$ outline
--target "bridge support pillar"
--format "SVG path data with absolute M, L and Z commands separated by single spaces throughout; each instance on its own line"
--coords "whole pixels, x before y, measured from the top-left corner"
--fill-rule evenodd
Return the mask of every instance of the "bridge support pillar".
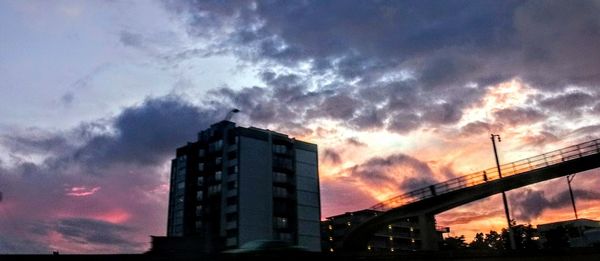
M 420 233 L 421 245 L 421 250 L 439 250 L 439 235 L 436 230 L 436 226 L 435 219 L 434 215 L 424 214 L 418 216 L 418 221 Z

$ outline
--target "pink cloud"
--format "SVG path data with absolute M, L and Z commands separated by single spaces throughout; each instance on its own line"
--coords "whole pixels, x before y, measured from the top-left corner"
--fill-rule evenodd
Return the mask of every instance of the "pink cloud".
M 81 187 L 72 187 L 68 189 L 66 189 L 67 191 L 66 195 L 71 196 L 80 197 L 89 196 L 94 194 L 98 191 L 99 191 L 101 187 L 94 187 L 92 188 L 84 186 L 79 186 Z

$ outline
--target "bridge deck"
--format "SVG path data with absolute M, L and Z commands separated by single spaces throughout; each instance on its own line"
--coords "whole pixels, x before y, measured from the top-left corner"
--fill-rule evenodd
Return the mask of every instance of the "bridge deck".
M 492 168 L 446 181 L 403 194 L 375 205 L 372 209 L 379 210 L 384 212 L 352 228 L 345 236 L 343 240 L 343 247 L 348 250 L 364 249 L 371 234 L 390 224 L 407 217 L 419 216 L 426 220 L 421 229 L 435 231 L 434 215 L 465 204 L 502 192 L 547 180 L 596 168 L 600 167 L 600 139 L 597 139 L 515 162 L 501 165 L 502 178 L 498 173 L 496 168 Z M 429 250 L 435 248 L 435 242 L 427 242 Z M 435 239 L 433 237 L 428 239 L 424 238 L 423 242 Z M 430 225 L 434 227 L 426 229 Z
M 385 211 L 415 202 L 461 189 L 475 186 L 499 179 L 501 178 L 496 167 L 488 169 L 459 177 L 446 181 L 412 191 L 389 199 L 372 206 L 370 209 L 381 211 Z M 600 153 L 600 139 L 596 139 L 591 141 L 571 146 L 536 156 L 513 162 L 501 165 L 502 178 L 527 173 L 533 170 L 541 169 L 547 167 L 567 161 L 576 159 Z

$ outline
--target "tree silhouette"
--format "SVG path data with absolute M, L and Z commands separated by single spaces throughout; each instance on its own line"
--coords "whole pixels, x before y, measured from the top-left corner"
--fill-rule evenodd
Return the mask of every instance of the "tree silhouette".
M 492 230 L 487 235 L 486 233 L 484 241 L 489 248 L 496 250 L 504 250 L 506 249 L 505 244 L 505 240 L 502 236 L 502 235 L 497 232 Z
M 469 248 L 476 249 L 491 249 L 491 247 L 486 243 L 484 234 L 480 232 L 476 234 L 472 242 L 470 243 L 469 244 Z
M 464 235 L 463 235 L 456 237 L 452 237 L 450 236 L 444 239 L 442 243 L 441 249 L 446 250 L 452 250 L 465 249 L 467 246 Z

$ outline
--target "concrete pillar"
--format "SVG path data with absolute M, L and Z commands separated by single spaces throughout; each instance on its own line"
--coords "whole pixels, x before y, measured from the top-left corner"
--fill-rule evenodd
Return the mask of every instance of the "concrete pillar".
M 434 215 L 422 214 L 418 216 L 418 221 L 420 233 L 421 245 L 421 250 L 431 251 L 439 249 L 438 234 L 436 231 L 435 223 L 435 219 Z

